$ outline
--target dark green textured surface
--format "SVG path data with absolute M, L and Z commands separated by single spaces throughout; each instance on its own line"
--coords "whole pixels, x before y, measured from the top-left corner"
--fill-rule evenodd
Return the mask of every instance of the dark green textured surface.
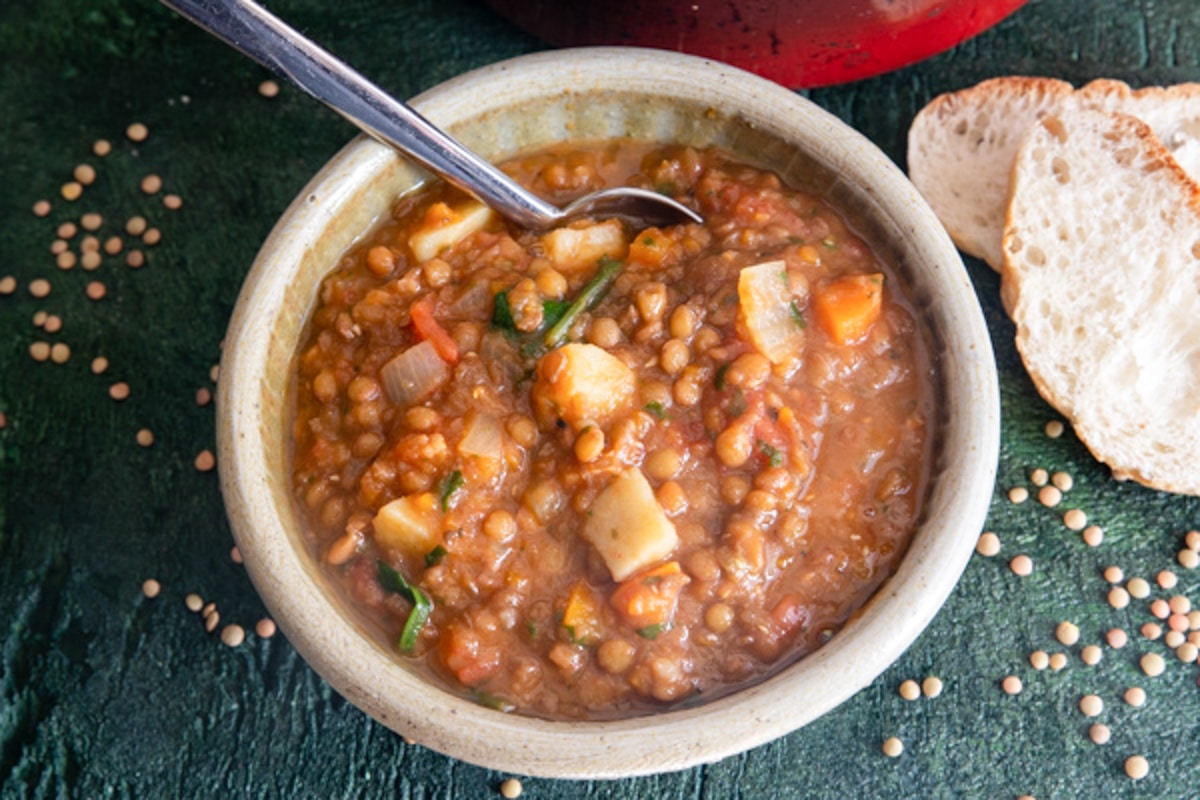
M 494 797 L 504 776 L 405 743 L 336 696 L 279 637 L 227 649 L 183 605 L 189 591 L 217 602 L 224 621 L 251 627 L 265 613 L 241 567 L 234 564 L 215 473 L 198 473 L 191 460 L 213 444 L 214 412 L 193 399 L 209 377 L 241 278 L 272 223 L 311 175 L 353 134 L 347 124 L 289 88 L 272 101 L 256 94 L 261 70 L 148 0 L 7 0 L 0 11 L 0 275 L 17 277 L 20 289 L 0 305 L 0 534 L 0 795 L 7 797 Z M 1200 502 L 1114 482 L 1070 434 L 1051 441 L 1041 431 L 1051 412 L 1033 391 L 1012 346 L 1012 329 L 997 305 L 998 279 L 981 263 L 969 261 L 1002 369 L 1004 430 L 997 491 L 988 525 L 1004 540 L 1001 558 L 974 558 L 946 607 L 912 649 L 871 686 L 835 712 L 784 739 L 724 762 L 675 774 L 612 782 L 524 780 L 526 798 L 1065 797 L 1194 797 L 1200 757 L 1200 668 L 1176 662 L 1164 646 L 1138 637 L 1148 600 L 1114 612 L 1100 571 L 1110 563 L 1149 579 L 1166 567 L 1179 573 L 1178 592 L 1200 603 L 1199 576 L 1173 564 L 1185 530 L 1200 526 Z M 1045 74 L 1080 82 L 1103 75 L 1142 84 L 1200 79 L 1200 13 L 1192 0 L 1037 0 L 992 31 L 924 64 L 854 85 L 813 91 L 811 97 L 861 130 L 901 164 L 907 124 L 931 96 L 1001 73 Z M 278 1 L 272 8 L 403 97 L 468 69 L 542 47 L 471 0 Z M 90 210 L 105 214 L 105 235 L 139 212 L 164 232 L 141 271 L 109 257 L 96 273 L 57 270 L 49 250 L 57 224 Z M 1068 470 L 1076 480 L 1068 499 L 1107 531 L 1103 546 L 1091 550 L 1048 509 L 1003 499 L 1035 467 Z M 1113 741 L 1093 746 L 1077 701 L 1088 692 L 1102 696 Z M 1086 667 L 1077 651 L 1117 624 L 1131 633 L 1131 644 Z M 101 176 L 74 205 L 58 198 L 58 188 L 86 160 Z M 174 213 L 137 190 L 137 180 L 154 171 L 185 203 Z M 943 695 L 907 703 L 895 691 L 902 679 L 942 677 Z M 66 342 L 73 352 L 66 364 L 35 363 L 28 354 L 33 341 Z M 1070 666 L 1058 673 L 1033 671 L 1026 657 L 1034 649 L 1070 652 Z M 1140 674 L 1136 658 L 1149 650 L 1165 654 L 1168 670 L 1156 680 Z M 1123 775 L 1123 759 L 1136 752 L 1150 759 L 1150 776 L 1136 785 Z M 1082 629 L 1081 645 L 1065 649 L 1053 639 L 1054 626 L 1067 618 Z M 62 317 L 63 331 L 47 335 L 30 321 L 39 309 Z M 1020 580 L 1006 566 L 1018 551 L 1034 557 L 1035 573 Z M 1150 701 L 1140 710 L 1123 704 L 1120 693 L 1135 683 L 1146 687 Z M 134 120 L 149 125 L 151 138 L 134 146 L 121 133 Z M 898 760 L 882 756 L 879 743 L 894 734 L 907 746 Z M 39 301 L 26 291 L 33 278 L 49 278 L 54 293 Z M 1010 673 L 1025 680 L 1024 693 L 1009 698 L 998 685 Z M 108 399 L 107 386 L 122 379 L 133 389 L 124 403 Z M 83 287 L 95 278 L 108 285 L 104 301 L 89 301 Z M 157 600 L 144 599 L 140 583 L 153 576 L 164 586 Z M 114 153 L 99 160 L 89 150 L 98 137 L 113 141 Z M 133 437 L 142 426 L 155 431 L 155 445 L 140 448 Z M 29 212 L 42 197 L 55 202 L 48 219 Z M 97 354 L 111 361 L 103 376 L 88 369 Z

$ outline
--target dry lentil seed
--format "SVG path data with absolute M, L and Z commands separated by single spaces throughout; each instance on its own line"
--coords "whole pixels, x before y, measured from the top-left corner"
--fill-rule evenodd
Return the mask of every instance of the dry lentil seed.
M 1021 504 L 1027 501 L 1029 497 L 1028 489 L 1024 487 L 1013 487 L 1008 492 L 1008 497 L 1009 501 L 1015 504 Z
M 1130 602 L 1130 596 L 1126 589 L 1119 586 L 1114 586 L 1109 591 L 1107 597 L 1107 601 L 1112 608 L 1120 610 L 1128 606 Z
M 220 372 L 220 364 L 215 364 L 210 367 L 209 374 L 209 378 L 211 382 L 215 384 L 218 383 Z
M 1145 690 L 1138 686 L 1134 686 L 1126 689 L 1123 695 L 1124 702 L 1133 707 L 1141 707 L 1145 704 L 1147 697 Z
M 1200 648 L 1189 642 L 1184 642 L 1177 647 L 1175 651 L 1178 659 L 1185 663 L 1194 663 L 1200 655 Z
M 1170 612 L 1169 604 L 1164 600 L 1160 598 L 1151 602 L 1149 609 L 1151 614 L 1155 617 L 1161 620 L 1165 620 L 1169 616 Z
M 92 150 L 93 154 L 99 157 L 105 157 L 111 152 L 112 148 L 111 142 L 105 139 L 98 139 L 93 143 Z
M 73 175 L 76 181 L 85 186 L 91 185 L 96 180 L 96 170 L 92 165 L 85 163 L 81 163 L 74 168 Z
M 84 270 L 92 271 L 98 268 L 102 262 L 102 258 L 100 254 L 97 250 L 89 250 L 83 252 L 80 258 L 80 263 Z
M 694 334 L 697 322 L 695 313 L 688 305 L 680 305 L 673 310 L 668 321 L 668 332 L 672 337 L 686 341 Z
M 222 629 L 220 636 L 222 643 L 229 647 L 236 647 L 241 645 L 245 639 L 245 630 L 239 625 L 235 624 L 231 624 Z
M 1034 669 L 1040 671 L 1046 669 L 1049 665 L 1049 656 L 1045 651 L 1037 650 L 1029 654 L 1029 663 Z
M 1070 491 L 1073 487 L 1073 477 L 1068 473 L 1064 471 L 1057 471 L 1051 475 L 1050 480 L 1052 485 L 1064 493 Z
M 1173 649 L 1177 648 L 1186 642 L 1186 635 L 1179 631 L 1170 630 L 1163 637 L 1164 644 Z
M 145 245 L 149 246 L 153 246 L 157 244 L 161 241 L 161 231 L 157 228 L 151 228 L 147 229 L 142 235 L 142 240 Z
M 8 423 L 7 416 L 4 411 L 0 411 L 0 431 L 6 428 Z
M 204 615 L 204 627 L 206 632 L 211 633 L 216 629 L 220 622 L 220 614 L 215 608 Z
M 47 361 L 50 357 L 51 351 L 51 347 L 50 343 L 42 341 L 35 341 L 29 345 L 29 352 L 34 361 L 41 362 Z
M 687 366 L 691 359 L 690 349 L 686 343 L 680 339 L 673 338 L 664 343 L 661 347 L 659 361 L 664 372 L 673 377 L 677 375 Z
M 140 190 L 145 194 L 150 195 L 156 194 L 162 190 L 163 184 L 162 178 L 156 174 L 152 173 L 143 177 L 139 185 Z
M 52 287 L 49 281 L 43 278 L 38 278 L 30 282 L 28 286 L 28 291 L 31 296 L 38 299 L 42 299 L 48 296 L 52 292 Z
M 1036 468 L 1030 472 L 1030 480 L 1035 486 L 1043 487 L 1049 482 L 1049 475 L 1048 471 L 1042 468 Z
M 59 269 L 66 271 L 74 268 L 78 262 L 78 258 L 74 252 L 67 250 L 57 255 L 56 260 L 56 264 Z
M 107 289 L 104 283 L 97 281 L 92 281 L 87 284 L 85 291 L 88 298 L 94 301 L 103 300 L 107 293 Z
M 89 212 L 82 215 L 80 222 L 81 227 L 88 231 L 95 231 L 102 227 L 103 221 L 103 216 L 95 212 Z
M 1111 648 L 1118 649 L 1123 648 L 1128 642 L 1128 635 L 1122 628 L 1112 628 L 1106 634 L 1106 641 Z
M 56 230 L 56 233 L 59 238 L 65 240 L 69 240 L 75 237 L 78 232 L 78 226 L 73 222 L 68 221 L 60 224 Z
M 1001 549 L 1001 542 L 997 534 L 989 531 L 981 534 L 977 542 L 976 548 L 976 552 L 985 557 L 991 557 L 997 555 Z
M 1169 570 L 1161 570 L 1156 576 L 1156 582 L 1161 588 L 1169 590 L 1175 587 L 1178 582 L 1177 576 Z
M 1111 732 L 1110 728 L 1102 723 L 1096 723 L 1089 727 L 1089 737 L 1094 744 L 1101 745 L 1107 744 L 1111 738 Z
M 236 545 L 231 548 L 230 553 L 230 560 L 234 563 L 239 565 L 244 563 L 239 549 Z
M 1098 645 L 1090 644 L 1082 648 L 1080 655 L 1082 661 L 1089 666 L 1093 666 L 1099 663 L 1102 659 L 1102 650 Z
M 69 347 L 66 343 L 60 342 L 56 342 L 51 346 L 50 355 L 51 361 L 56 364 L 65 364 L 70 358 L 71 352 Z
M 1178 613 L 1172 613 L 1167 619 L 1167 626 L 1171 631 L 1182 632 L 1187 632 L 1190 628 L 1190 623 L 1186 614 Z
M 145 265 L 145 255 L 143 251 L 139 249 L 132 249 L 126 254 L 125 261 L 126 265 L 133 269 L 138 269 Z
M 1084 542 L 1091 547 L 1097 547 L 1103 543 L 1104 537 L 1103 529 L 1099 526 L 1095 525 L 1091 525 L 1084 528 L 1081 535 Z
M 211 450 L 205 449 L 199 452 L 193 462 L 196 470 L 200 472 L 210 472 L 215 466 L 215 457 Z
M 6 296 L 15 293 L 17 286 L 17 281 L 15 277 L 10 275 L 0 278 L 0 295 Z
M 1106 568 L 1103 573 L 1103 576 L 1106 581 L 1112 584 L 1120 583 L 1124 578 L 1123 570 L 1119 567 L 1114 565 Z
M 517 778 L 506 778 L 500 785 L 499 789 L 501 796 L 509 800 L 513 800 L 521 796 L 523 789 L 522 783 Z
M 1080 636 L 1080 632 L 1077 626 L 1073 623 L 1069 621 L 1062 621 L 1057 625 L 1055 635 L 1059 642 L 1066 646 L 1072 646 L 1078 642 Z
M 1156 677 L 1162 674 L 1165 668 L 1165 662 L 1161 655 L 1154 653 L 1147 653 L 1140 658 L 1139 665 L 1145 675 L 1152 677 Z
M 127 138 L 134 142 L 140 143 L 148 138 L 149 132 L 148 128 L 144 123 L 136 122 L 129 125 L 125 131 Z
M 113 400 L 122 401 L 126 399 L 130 396 L 130 388 L 128 383 L 122 381 L 112 384 L 109 388 L 109 395 Z
M 92 373 L 98 375 L 104 373 L 108 368 L 109 364 L 108 359 L 102 356 L 97 356 L 92 361 L 90 367 Z
M 182 207 L 183 203 L 182 198 L 176 194 L 170 193 L 163 196 L 163 206 L 170 210 L 177 210 Z
M 1045 507 L 1052 508 L 1060 504 L 1062 500 L 1062 491 L 1053 485 L 1044 485 L 1039 491 L 1037 497 L 1039 502 Z
M 924 696 L 931 699 L 940 696 L 943 690 L 944 685 L 941 679 L 935 676 L 928 676 L 922 682 L 921 688 Z
M 185 607 L 190 611 L 194 613 L 199 613 L 204 606 L 204 602 L 201 596 L 195 593 L 189 593 L 185 598 Z
M 1189 549 L 1196 551 L 1200 551 L 1200 531 L 1196 530 L 1190 530 L 1184 535 L 1185 546 Z
M 1022 554 L 1014 557 L 1010 562 L 1010 568 L 1013 573 L 1020 577 L 1026 577 L 1032 574 L 1033 570 L 1033 560 L 1027 555 Z
M 1061 437 L 1065 429 L 1064 423 L 1061 420 L 1053 419 L 1046 422 L 1044 428 L 1044 432 L 1047 437 L 1054 439 Z
M 80 198 L 83 192 L 83 185 L 76 181 L 71 181 L 63 184 L 60 189 L 61 196 L 68 202 L 72 202 Z
M 1001 687 L 1004 692 L 1009 695 L 1014 696 L 1020 693 L 1023 689 L 1023 684 L 1020 678 L 1014 675 L 1009 675 L 1002 680 Z
M 152 578 L 144 581 L 142 585 L 142 592 L 145 597 L 149 599 L 157 598 L 161 591 L 161 584 L 156 580 Z
M 1188 614 L 1192 609 L 1192 604 L 1188 597 L 1184 595 L 1175 595 L 1168 599 L 1168 605 L 1173 614 Z M 1172 580 L 1171 587 L 1165 586 L 1163 588 L 1173 588 L 1175 584 Z
M 1190 570 L 1200 566 L 1200 553 L 1190 548 L 1186 548 L 1179 551 L 1177 555 L 1177 562 L 1183 567 Z
M 143 428 L 138 430 L 135 437 L 137 444 L 143 447 L 149 447 L 153 445 L 154 441 L 154 437 L 153 432 L 146 428 Z
M 255 624 L 255 635 L 262 639 L 268 639 L 273 637 L 277 631 L 276 623 L 271 618 L 262 618 Z
M 48 315 L 42 327 L 48 333 L 59 333 L 62 329 L 63 325 L 61 317 L 54 315 Z
M 124 246 L 123 240 L 118 236 L 114 235 L 105 240 L 102 246 L 104 252 L 110 255 L 116 255 L 120 253 Z
M 1131 579 L 1127 582 L 1126 587 L 1132 597 L 1139 599 L 1144 599 L 1150 595 L 1151 588 L 1148 582 L 1144 579 L 1135 577 Z
M 273 80 L 267 79 L 259 83 L 257 90 L 260 96 L 267 98 L 273 98 L 279 95 L 280 89 L 279 84 Z
M 50 202 L 46 200 L 38 200 L 32 207 L 32 211 L 35 216 L 42 217 L 48 216 L 52 208 Z
M 1156 640 L 1162 636 L 1162 627 L 1154 623 L 1148 622 L 1141 625 L 1140 632 L 1143 638 L 1150 640 Z
M 891 758 L 898 758 L 903 752 L 904 747 L 902 741 L 897 737 L 890 737 L 882 743 L 882 750 L 885 755 Z
M 1067 666 L 1068 660 L 1066 654 L 1059 652 L 1057 652 L 1050 655 L 1049 660 L 1049 665 L 1050 669 L 1056 672 L 1061 670 Z
M 147 230 L 148 224 L 144 216 L 136 215 L 126 220 L 125 229 L 126 233 L 132 236 L 141 236 Z
M 1189 630 L 1194 631 L 1200 629 L 1200 609 L 1193 609 L 1187 613 L 1187 615 L 1189 626 Z
M 1081 509 L 1073 508 L 1066 511 L 1063 516 L 1064 525 L 1069 529 L 1073 531 L 1082 531 L 1087 525 L 1087 516 Z
M 48 314 L 45 310 L 39 310 L 34 313 L 31 321 L 34 326 L 40 328 L 44 327 Z
M 904 700 L 914 701 L 921 696 L 921 690 L 918 684 L 915 680 L 909 679 L 902 682 L 898 688 L 898 692 Z
M 1146 777 L 1149 773 L 1149 764 L 1146 758 L 1140 755 L 1135 755 L 1127 758 L 1124 764 L 1124 769 L 1127 776 L 1133 780 L 1140 780 Z
M 50 247 L 51 254 L 57 256 L 69 250 L 70 245 L 66 240 L 60 238 L 55 240 Z
M 1094 717 L 1099 715 L 1103 712 L 1104 706 L 1102 699 L 1097 695 L 1093 694 L 1089 694 L 1082 697 L 1079 702 L 1079 711 L 1088 717 Z

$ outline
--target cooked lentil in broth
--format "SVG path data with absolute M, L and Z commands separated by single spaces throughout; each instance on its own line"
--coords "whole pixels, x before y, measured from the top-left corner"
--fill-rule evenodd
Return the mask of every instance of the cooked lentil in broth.
M 512 162 L 505 169 L 555 203 L 616 182 L 656 188 L 698 208 L 706 223 L 632 231 L 616 221 L 590 221 L 540 235 L 516 229 L 473 201 L 437 183 L 401 199 L 390 219 L 345 257 L 324 283 L 295 365 L 294 486 L 320 560 L 393 649 L 422 661 L 470 697 L 501 708 L 554 718 L 608 718 L 719 696 L 817 648 L 841 627 L 894 569 L 923 512 L 938 402 L 927 331 L 894 272 L 824 200 L 716 151 L 618 141 L 547 150 Z

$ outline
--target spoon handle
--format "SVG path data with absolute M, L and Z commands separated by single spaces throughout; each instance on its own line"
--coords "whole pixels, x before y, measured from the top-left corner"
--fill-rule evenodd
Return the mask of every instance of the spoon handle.
M 554 225 L 563 215 L 561 211 L 531 193 L 417 113 L 413 108 L 394 98 L 260 6 L 248 0 L 161 0 L 162 3 L 244 54 L 297 85 L 307 93 L 337 111 L 369 135 L 405 153 L 453 185 L 474 195 L 510 220 L 538 230 Z

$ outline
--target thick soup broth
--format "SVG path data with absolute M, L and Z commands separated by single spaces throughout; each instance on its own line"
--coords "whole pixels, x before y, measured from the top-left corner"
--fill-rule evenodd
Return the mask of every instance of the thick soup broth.
M 755 680 L 826 643 L 894 570 L 923 512 L 937 415 L 937 392 L 927 330 L 893 267 L 817 193 L 787 186 L 775 175 L 736 162 L 720 151 L 619 141 L 543 151 L 505 165 L 509 172 L 555 203 L 606 185 L 629 182 L 669 194 L 701 211 L 706 223 L 635 231 L 616 221 L 595 220 L 540 234 L 516 229 L 460 193 L 436 183 L 401 199 L 391 217 L 341 260 L 324 282 L 295 363 L 294 486 L 315 555 L 396 657 L 420 660 L 458 691 L 499 708 L 555 718 L 609 718 L 708 699 Z

